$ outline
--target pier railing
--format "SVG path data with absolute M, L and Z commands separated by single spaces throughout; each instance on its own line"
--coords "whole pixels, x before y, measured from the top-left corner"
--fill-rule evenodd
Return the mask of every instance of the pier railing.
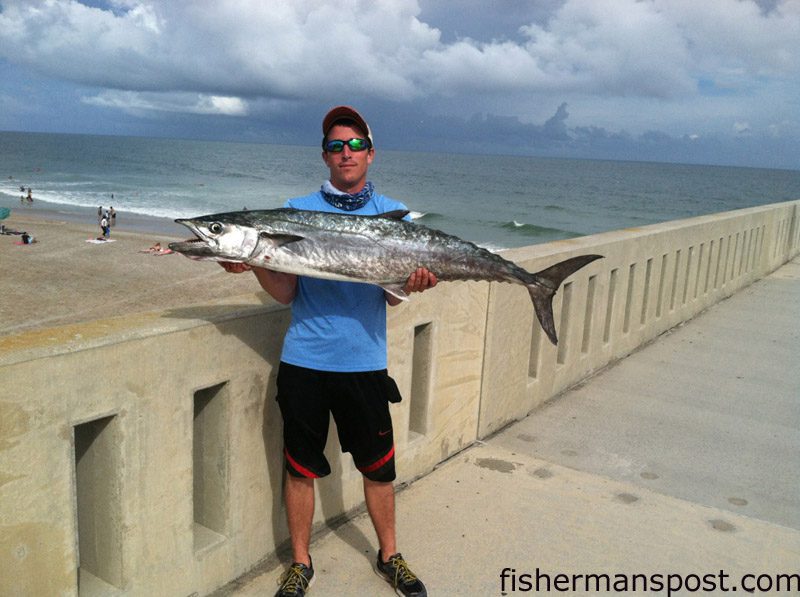
M 288 538 L 281 498 L 282 476 L 281 426 L 274 386 L 282 337 L 288 323 L 288 309 L 245 297 L 228 304 L 173 310 L 37 331 L 0 339 L 0 595 L 203 595 L 232 580 L 275 553 Z M 782 265 L 800 252 L 799 200 L 507 251 L 506 256 L 535 271 L 578 254 L 595 253 L 606 255 L 568 279 L 554 301 L 559 346 L 551 346 L 535 321 L 528 294 L 521 286 L 469 282 L 445 284 L 389 312 L 390 368 L 405 399 L 392 407 L 401 484 L 429 472 L 441 461 L 526 414 L 546 400 Z M 327 452 L 334 474 L 317 482 L 316 524 L 320 526 L 359 506 L 363 500 L 360 475 L 340 452 L 333 433 Z

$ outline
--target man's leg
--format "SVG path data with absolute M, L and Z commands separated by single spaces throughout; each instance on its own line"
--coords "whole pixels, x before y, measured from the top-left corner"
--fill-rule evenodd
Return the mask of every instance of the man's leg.
M 330 473 L 330 466 L 323 453 L 327 438 L 329 419 L 328 405 L 324 385 L 320 379 L 322 373 L 281 362 L 277 376 L 278 401 L 283 421 L 284 454 L 286 467 L 284 495 L 294 562 L 310 566 L 309 547 L 314 510 L 314 478 L 323 477 Z
M 395 502 L 393 482 L 376 482 L 363 477 L 365 499 L 367 508 L 377 535 L 382 556 L 387 557 L 397 553 L 395 522 Z
M 284 491 L 288 525 L 290 534 L 293 556 L 293 562 L 301 563 L 310 566 L 309 545 L 314 509 L 314 482 L 313 478 L 297 477 L 287 473 Z
M 364 477 L 365 498 L 368 510 L 377 534 L 380 548 L 376 570 L 380 576 L 392 585 L 397 593 L 410 597 L 427 597 L 426 587 L 410 569 L 407 563 L 397 550 L 395 524 L 395 503 L 394 490 L 392 482 L 380 482 L 372 481 Z

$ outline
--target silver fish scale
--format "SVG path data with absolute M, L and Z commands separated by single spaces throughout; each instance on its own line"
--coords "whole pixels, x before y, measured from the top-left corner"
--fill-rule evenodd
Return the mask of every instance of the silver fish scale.
M 299 236 L 303 239 L 276 246 L 269 241 L 261 250 L 261 258 L 267 256 L 270 268 L 286 271 L 297 271 L 299 267 L 320 277 L 335 279 L 352 279 L 384 284 L 401 284 L 417 267 L 426 267 L 441 280 L 485 280 L 530 283 L 530 274 L 513 263 L 472 243 L 433 229 L 406 221 L 387 217 L 347 215 L 284 209 L 216 214 L 215 219 L 255 228 L 270 236 Z

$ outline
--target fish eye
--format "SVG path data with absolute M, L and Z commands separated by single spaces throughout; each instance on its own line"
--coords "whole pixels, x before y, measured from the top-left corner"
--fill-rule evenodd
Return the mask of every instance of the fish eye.
M 214 234 L 218 234 L 222 233 L 223 229 L 223 225 L 221 223 L 217 222 L 212 222 L 208 227 L 209 231 Z

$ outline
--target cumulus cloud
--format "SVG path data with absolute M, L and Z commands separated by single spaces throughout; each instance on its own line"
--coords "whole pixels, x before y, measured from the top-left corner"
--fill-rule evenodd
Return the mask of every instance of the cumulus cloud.
M 208 115 L 245 116 L 249 113 L 249 104 L 240 98 L 187 93 L 157 93 L 108 90 L 95 96 L 83 98 L 83 103 L 108 108 L 115 108 L 133 114 L 139 115 L 150 111 L 159 112 L 179 112 Z
M 702 69 L 735 79 L 745 75 L 770 76 L 799 73 L 800 69 L 796 56 L 797 41 L 800 37 L 800 4 L 795 0 L 786 0 L 770 3 L 773 9 L 764 11 L 759 3 L 747 0 L 741 1 L 720 0 L 705 2 L 695 2 L 691 0 L 662 0 L 658 2 L 673 13 L 676 26 L 680 26 L 689 42 L 693 64 Z
M 567 130 L 566 121 L 568 117 L 567 104 L 563 102 L 558 108 L 555 114 L 544 123 L 542 129 L 545 136 L 551 139 L 568 139 L 569 137 Z
M 338 102 L 344 97 L 396 106 L 422 105 L 429 114 L 457 115 L 465 121 L 474 112 L 492 112 L 522 123 L 546 120 L 556 106 L 569 101 L 570 115 L 584 139 L 633 126 L 640 132 L 669 126 L 670 135 L 705 133 L 699 126 L 714 121 L 718 130 L 731 134 L 733 122 L 747 122 L 750 130 L 778 135 L 798 128 L 796 97 L 800 96 L 800 66 L 795 47 L 800 36 L 800 1 L 791 0 L 511 0 L 502 15 L 490 3 L 468 0 L 467 9 L 454 10 L 447 0 L 297 0 L 286 2 L 193 0 L 118 0 L 83 2 L 72 0 L 4 0 L 0 12 L 0 60 L 85 87 L 84 103 L 137 114 L 174 112 L 242 117 L 272 113 L 274 106 Z M 564 139 L 566 105 L 536 132 Z M 499 116 L 492 124 L 506 126 Z
M 733 78 L 744 72 L 762 75 L 797 70 L 793 47 L 800 36 L 800 10 L 796 1 L 782 1 L 766 13 L 752 0 L 722 0 L 567 0 L 539 22 L 520 23 L 519 32 L 525 40 L 479 42 L 467 37 L 450 43 L 442 43 L 440 31 L 420 20 L 420 6 L 406 0 L 342 0 L 336 3 L 304 1 L 285 3 L 199 1 L 185 4 L 162 0 L 115 2 L 102 9 L 71 0 L 29 1 L 6 1 L 0 17 L 0 39 L 6 59 L 34 66 L 42 72 L 95 86 L 141 91 L 193 91 L 244 96 L 302 97 L 316 93 L 356 92 L 403 100 L 435 93 L 456 93 L 475 89 L 583 91 L 663 97 L 692 92 L 697 68 Z
M 733 129 L 736 135 L 747 135 L 751 133 L 751 128 L 748 122 L 738 122 L 738 121 L 733 124 Z
M 0 45 L 6 59 L 27 64 L 46 74 L 95 86 L 136 91 L 193 91 L 241 96 L 302 97 L 324 90 L 327 94 L 356 90 L 386 97 L 411 97 L 417 92 L 409 82 L 409 72 L 422 51 L 438 44 L 438 33 L 414 18 L 415 4 L 403 2 L 374 3 L 370 0 L 345 0 L 336 3 L 304 2 L 280 3 L 249 2 L 223 3 L 207 1 L 180 3 L 164 1 L 117 3 L 106 10 L 70 0 L 52 0 L 48 3 L 7 1 L 0 16 Z

